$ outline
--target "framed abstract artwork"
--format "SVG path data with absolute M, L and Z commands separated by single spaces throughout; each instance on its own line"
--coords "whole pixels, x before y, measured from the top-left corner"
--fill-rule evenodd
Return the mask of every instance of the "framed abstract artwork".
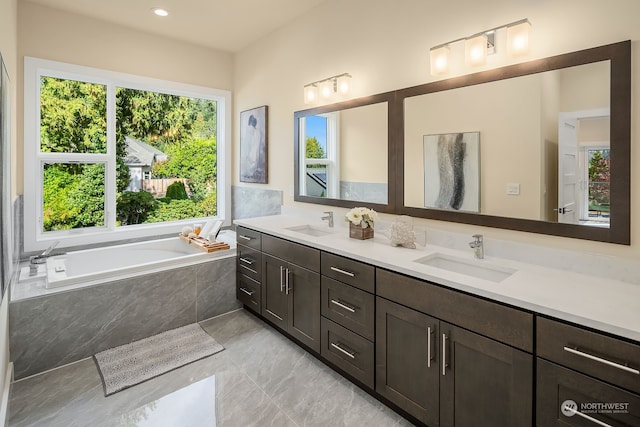
M 428 135 L 423 136 L 425 207 L 431 208 L 472 212 L 480 212 L 480 132 L 466 132 L 464 133 L 455 133 Z
M 268 108 L 267 105 L 240 112 L 240 182 L 261 183 L 266 184 L 268 177 L 267 171 L 268 115 Z

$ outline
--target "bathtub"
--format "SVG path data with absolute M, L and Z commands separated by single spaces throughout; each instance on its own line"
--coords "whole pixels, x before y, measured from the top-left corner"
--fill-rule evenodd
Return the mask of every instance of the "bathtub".
M 220 233 L 217 241 L 223 241 L 230 244 L 231 249 L 223 250 L 207 253 L 185 242 L 177 237 L 91 249 L 75 251 L 60 255 L 50 257 L 47 261 L 46 270 L 46 289 L 81 284 L 96 284 L 124 277 L 129 277 L 197 264 L 224 257 L 233 256 L 235 252 L 235 232 L 225 230 Z

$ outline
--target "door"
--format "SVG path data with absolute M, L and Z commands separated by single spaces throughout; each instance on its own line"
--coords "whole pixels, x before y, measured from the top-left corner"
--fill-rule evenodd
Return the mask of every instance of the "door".
M 537 363 L 538 370 L 536 410 L 538 426 L 640 426 L 640 396 L 621 389 L 572 370 L 538 358 Z
M 440 322 L 439 343 L 441 347 L 440 408 L 440 426 L 473 427 L 481 426 L 506 427 L 532 426 L 533 417 L 533 356 L 524 352 L 444 322 Z
M 578 161 L 578 120 L 569 113 L 560 113 L 558 125 L 558 148 L 559 152 L 558 159 L 558 222 L 563 223 L 577 224 L 579 219 L 577 214 L 578 190 Z
M 288 299 L 285 290 L 285 275 L 287 266 L 286 262 L 267 254 L 263 254 L 262 259 L 263 260 L 262 269 L 263 278 L 262 283 L 263 288 L 262 297 L 262 315 L 283 330 L 287 330 Z
M 288 332 L 294 337 L 318 353 L 320 352 L 321 325 L 320 324 L 321 316 L 320 311 L 321 305 L 320 278 L 319 274 L 296 265 L 289 263 L 285 275 L 285 292 L 288 298 Z
M 376 303 L 376 391 L 424 423 L 432 427 L 439 425 L 439 395 L 438 346 L 436 342 L 438 335 L 438 321 L 424 314 L 378 297 Z

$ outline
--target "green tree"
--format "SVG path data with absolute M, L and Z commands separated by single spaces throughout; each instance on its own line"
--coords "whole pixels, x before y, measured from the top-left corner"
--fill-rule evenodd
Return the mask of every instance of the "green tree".
M 326 153 L 320 144 L 316 137 L 307 137 L 306 142 L 306 158 L 319 159 L 326 158 Z
M 166 199 L 179 200 L 183 200 L 188 199 L 188 197 L 183 181 L 176 181 L 167 187 L 166 194 Z
M 125 191 L 118 196 L 117 203 L 117 220 L 123 225 L 141 224 L 145 222 L 149 216 L 155 209 L 158 202 L 156 201 L 151 193 L 144 191 L 135 192 Z

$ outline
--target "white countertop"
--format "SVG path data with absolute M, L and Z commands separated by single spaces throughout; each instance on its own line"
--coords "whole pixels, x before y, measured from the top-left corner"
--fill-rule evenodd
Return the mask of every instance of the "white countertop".
M 561 319 L 640 342 L 640 286 L 632 283 L 555 269 L 486 255 L 484 260 L 474 260 L 473 250 L 464 251 L 428 244 L 412 249 L 391 246 L 388 239 L 378 232 L 373 239 L 362 241 L 348 237 L 348 228 L 341 218 L 336 218 L 336 227 L 329 229 L 327 223 L 316 219 L 310 220 L 295 216 L 278 215 L 257 218 L 234 220 L 235 224 L 322 250 L 354 259 L 393 271 L 508 304 L 527 310 Z M 511 276 L 498 283 L 422 264 L 414 261 L 436 253 L 497 267 L 516 270 Z M 330 234 L 316 237 L 287 229 L 307 224 L 334 231 Z

